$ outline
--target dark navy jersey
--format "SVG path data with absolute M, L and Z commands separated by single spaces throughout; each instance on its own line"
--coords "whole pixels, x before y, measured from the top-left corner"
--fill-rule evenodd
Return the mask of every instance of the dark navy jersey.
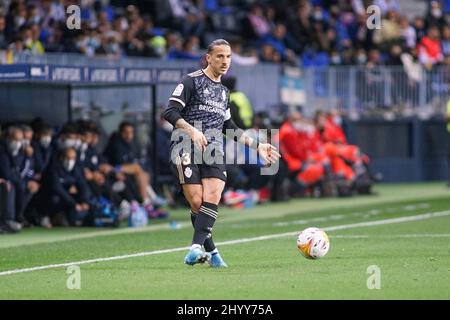
M 229 90 L 220 82 L 214 81 L 205 74 L 203 70 L 199 70 L 185 76 L 175 89 L 169 100 L 177 102 L 182 106 L 181 117 L 190 124 L 198 129 L 201 124 L 201 130 L 205 135 L 209 144 L 215 139 L 206 131 L 213 129 L 222 132 L 223 126 L 225 121 L 231 118 L 230 110 L 228 106 L 229 98 Z M 222 139 L 215 142 L 222 144 Z

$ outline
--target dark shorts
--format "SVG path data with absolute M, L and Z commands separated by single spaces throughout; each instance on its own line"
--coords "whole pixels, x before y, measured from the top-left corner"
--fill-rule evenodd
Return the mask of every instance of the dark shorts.
M 170 161 L 171 170 L 181 185 L 182 184 L 202 184 L 201 180 L 204 178 L 216 178 L 226 182 L 227 179 L 226 166 L 224 163 L 220 164 L 197 164 L 192 161 L 192 157 L 187 155 L 188 154 L 184 154 L 176 159 L 176 163 Z

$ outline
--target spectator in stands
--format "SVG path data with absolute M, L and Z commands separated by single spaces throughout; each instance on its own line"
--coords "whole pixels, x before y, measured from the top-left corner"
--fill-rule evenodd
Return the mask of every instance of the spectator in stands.
M 264 43 L 261 47 L 260 52 L 259 59 L 261 62 L 274 63 L 276 64 L 281 62 L 281 55 L 276 51 L 272 45 L 268 43 Z
M 248 14 L 248 19 L 253 32 L 254 36 L 258 38 L 261 38 L 265 36 L 270 33 L 270 27 L 269 23 L 264 15 L 263 10 L 261 6 L 256 3 L 252 5 Z
M 296 43 L 287 33 L 285 25 L 281 23 L 276 23 L 275 27 L 271 33 L 263 37 L 264 43 L 270 44 L 278 53 L 281 57 L 282 61 L 292 64 L 297 64 L 295 52 L 293 51 L 300 51 L 300 47 Z
M 0 50 L 4 50 L 7 49 L 8 45 L 8 41 L 7 41 L 5 33 L 6 25 L 6 21 L 4 16 L 2 15 L 0 15 Z
M 24 26 L 21 30 L 21 35 L 23 43 L 24 49 L 24 50 L 29 52 L 34 55 L 40 55 L 45 53 L 45 50 L 42 44 L 39 40 L 39 35 L 40 29 L 38 24 L 34 24 L 30 26 Z
M 428 12 L 426 18 L 426 19 L 428 26 L 430 26 L 434 25 L 440 27 L 444 26 L 445 24 L 444 14 L 442 8 L 440 1 L 432 0 L 434 1 L 429 2 Z
M 373 39 L 374 43 L 378 46 L 379 49 L 384 50 L 388 50 L 392 45 L 397 44 L 401 41 L 401 31 L 400 26 L 398 22 L 398 13 L 392 10 L 387 12 L 386 16 L 381 22 L 381 28 L 376 30 L 374 33 Z
M 399 0 L 374 0 L 373 4 L 379 7 L 382 15 L 384 15 L 388 13 L 390 11 L 400 12 L 400 7 L 398 1 Z
M 257 51 L 254 49 L 250 51 L 248 55 L 244 55 L 243 53 L 242 46 L 242 42 L 243 41 L 235 39 L 237 40 L 230 41 L 231 48 L 233 56 L 233 64 L 242 65 L 248 65 L 246 66 L 258 64 L 257 63 L 259 62 L 257 54 Z
M 419 16 L 414 17 L 413 26 L 416 32 L 417 38 L 418 43 L 426 33 L 425 22 L 424 18 Z
M 447 25 L 443 27 L 442 32 L 442 42 L 441 40 L 442 46 L 442 52 L 444 56 L 449 56 L 450 54 L 450 26 L 448 25 Z
M 184 37 L 195 36 L 199 37 L 203 36 L 205 28 L 205 18 L 203 14 L 199 8 L 190 0 L 169 0 L 172 10 L 172 15 L 174 16 L 174 20 L 176 24 L 180 29 L 182 34 Z
M 436 64 L 443 60 L 442 48 L 441 46 L 439 30 L 437 26 L 430 26 L 427 31 L 427 35 L 423 37 L 418 46 L 418 56 L 419 60 L 426 68 L 430 69 Z
M 416 30 L 410 25 L 407 17 L 405 16 L 401 16 L 399 21 L 400 27 L 401 37 L 403 40 L 405 48 L 410 49 L 414 48 L 416 45 L 417 37 Z

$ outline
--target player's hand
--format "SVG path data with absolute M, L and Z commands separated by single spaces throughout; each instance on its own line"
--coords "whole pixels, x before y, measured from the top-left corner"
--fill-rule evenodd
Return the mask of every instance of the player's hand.
M 193 127 L 191 132 L 190 137 L 196 147 L 197 146 L 200 150 L 204 151 L 205 150 L 208 143 L 206 138 L 204 134 L 200 131 L 194 127 Z
M 266 143 L 260 143 L 258 147 L 258 152 L 260 156 L 265 163 L 270 164 L 276 163 L 281 156 L 277 150 L 277 148 L 270 144 Z

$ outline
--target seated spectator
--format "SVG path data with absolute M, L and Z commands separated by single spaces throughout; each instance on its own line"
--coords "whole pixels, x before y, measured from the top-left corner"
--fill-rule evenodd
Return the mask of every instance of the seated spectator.
M 53 224 L 65 226 L 70 226 L 81 225 L 89 209 L 89 190 L 87 184 L 81 171 L 77 164 L 77 151 L 73 148 L 65 148 L 57 157 L 44 172 L 42 189 L 40 195 L 42 200 L 41 207 L 43 217 L 42 223 L 43 227 L 52 228 L 49 217 L 53 219 Z
M 11 193 L 11 186 L 5 179 L 0 179 L 0 234 L 6 234 L 15 233 L 19 231 L 15 223 L 11 223 L 15 218 L 14 209 L 9 204 L 13 202 L 11 199 L 12 194 Z
M 32 145 L 34 151 L 35 169 L 35 173 L 40 176 L 46 168 L 50 161 L 52 150 L 51 146 L 52 142 L 53 135 L 53 131 L 51 127 L 45 124 L 44 124 L 38 128 L 34 137 L 31 142 L 31 147 Z
M 323 163 L 312 161 L 309 159 L 310 139 L 307 128 L 305 127 L 307 124 L 301 115 L 298 111 L 294 111 L 289 114 L 287 119 L 283 124 L 280 129 L 279 135 L 280 147 L 283 159 L 286 162 L 290 177 L 295 187 L 294 193 L 303 195 L 308 188 L 317 184 L 323 180 L 325 175 L 325 167 Z
M 6 137 L 0 144 L 0 178 L 8 181 L 11 186 L 11 201 L 10 206 L 13 213 L 14 211 L 14 219 L 7 222 L 14 229 L 20 230 L 24 221 L 24 212 L 26 207 L 34 194 L 38 191 L 40 186 L 38 182 L 33 179 L 33 175 L 29 172 L 33 172 L 32 165 L 32 149 L 30 146 L 23 148 L 24 135 L 22 129 L 17 126 L 10 126 L 7 130 Z
M 156 195 L 150 184 L 150 175 L 141 166 L 138 161 L 137 149 L 134 143 L 134 126 L 129 122 L 122 122 L 119 127 L 119 131 L 113 134 L 110 138 L 103 154 L 107 160 L 107 162 L 113 166 L 118 179 L 124 181 L 128 178 L 132 178 L 137 188 L 138 200 L 145 208 L 150 215 L 155 214 L 153 205 L 160 205 L 165 204 L 165 200 Z

